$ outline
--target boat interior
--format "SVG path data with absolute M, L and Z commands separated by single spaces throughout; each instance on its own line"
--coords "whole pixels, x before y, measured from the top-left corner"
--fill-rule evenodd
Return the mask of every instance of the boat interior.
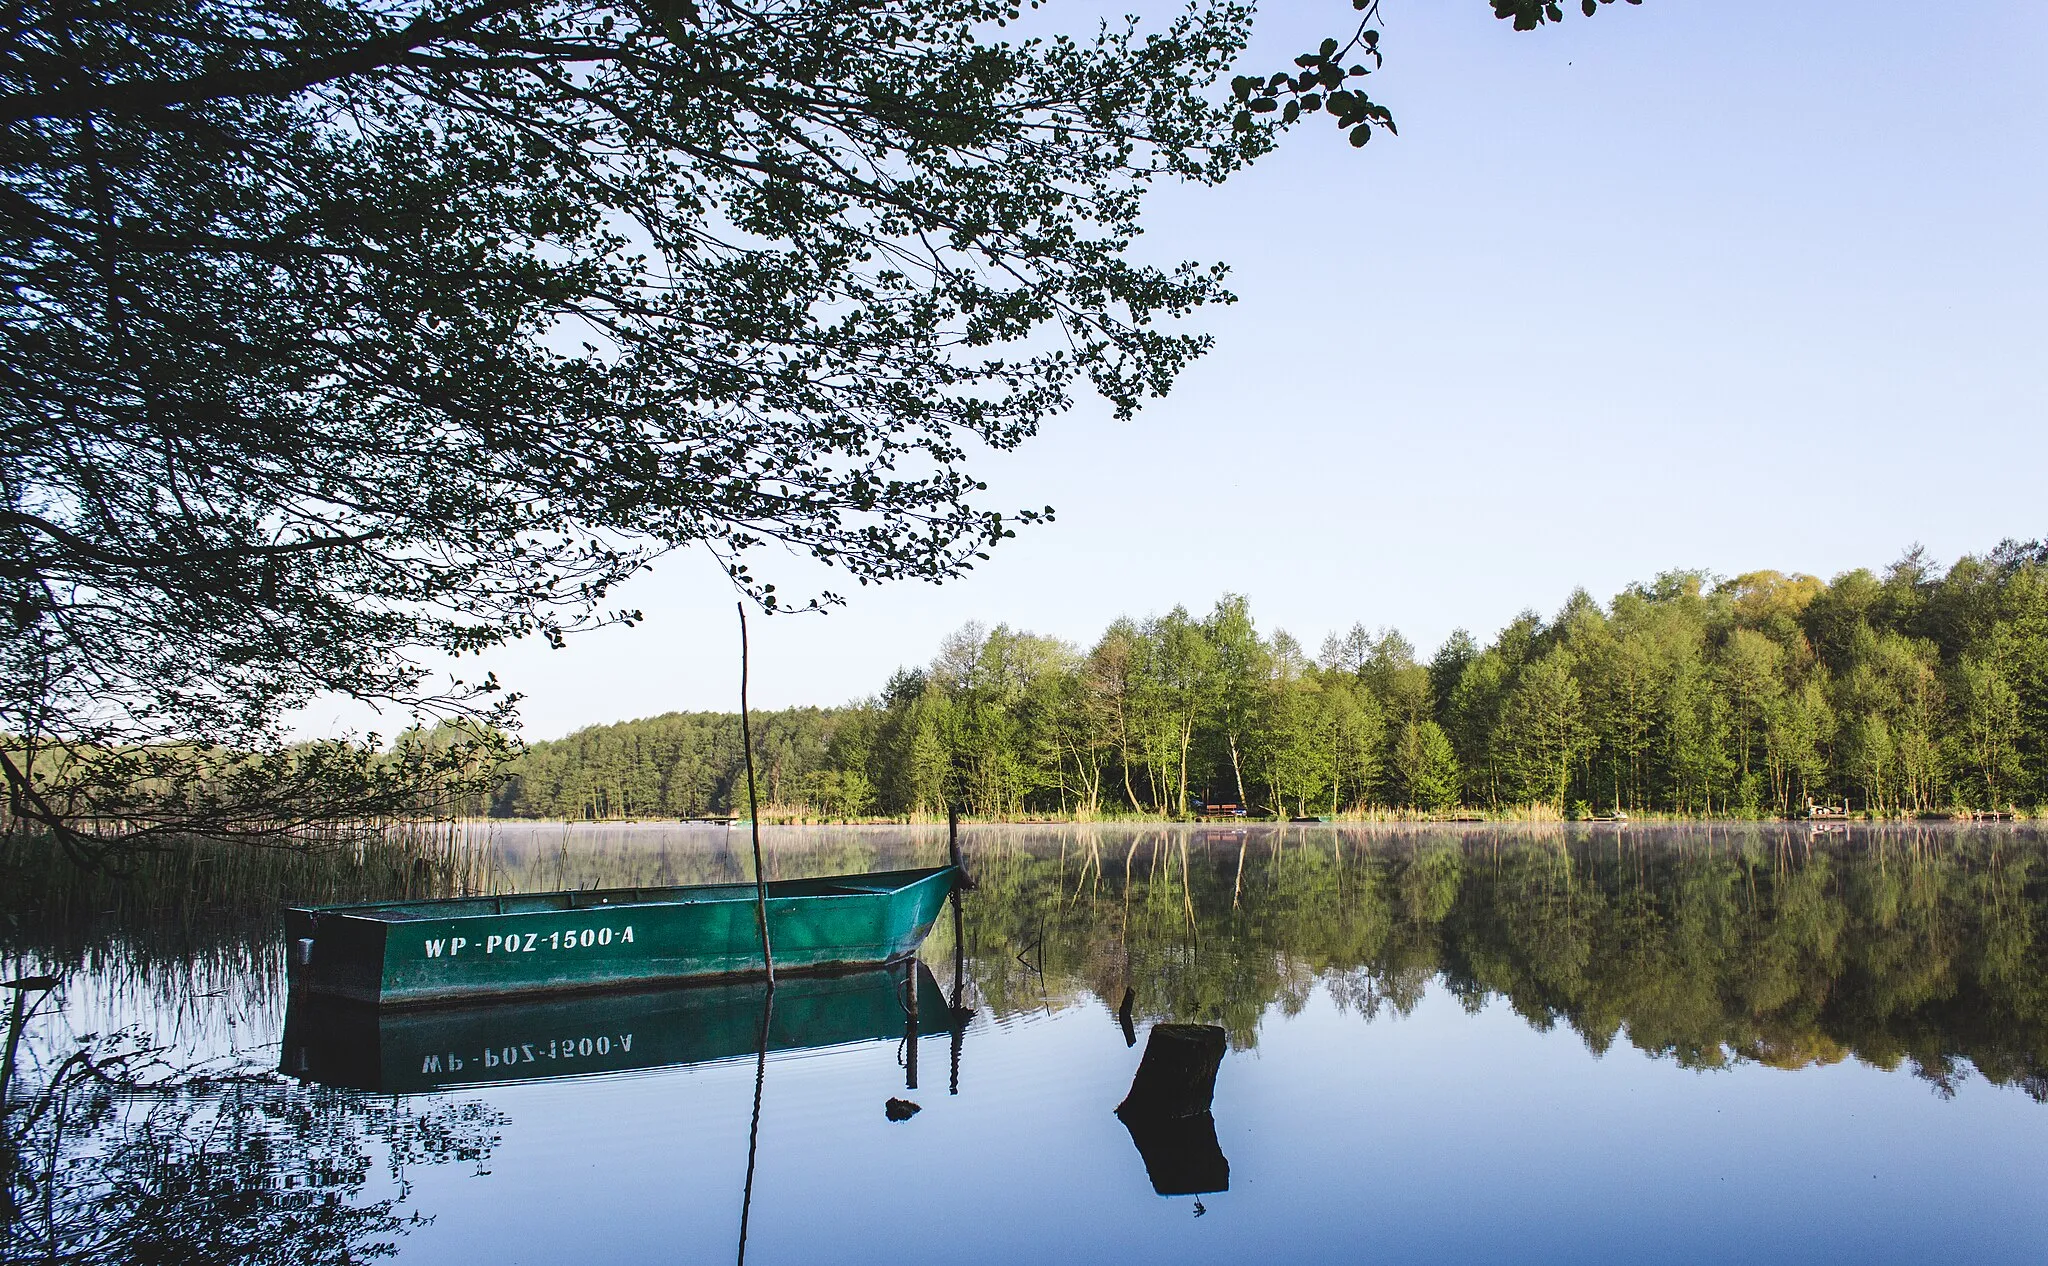
M 315 912 L 384 922 L 393 922 L 571 911 L 612 906 L 640 906 L 755 900 L 756 885 L 749 882 L 711 885 L 652 886 L 578 890 L 321 907 Z M 773 899 L 891 894 L 948 869 L 944 867 L 863 875 L 769 881 L 768 894 Z

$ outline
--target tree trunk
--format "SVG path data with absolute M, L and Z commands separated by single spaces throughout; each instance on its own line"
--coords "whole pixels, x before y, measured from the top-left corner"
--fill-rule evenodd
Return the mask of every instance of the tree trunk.
M 1187 761 L 1192 738 L 1192 720 L 1191 716 L 1183 720 L 1180 736 L 1176 812 L 1176 816 L 1185 816 L 1187 811 Z

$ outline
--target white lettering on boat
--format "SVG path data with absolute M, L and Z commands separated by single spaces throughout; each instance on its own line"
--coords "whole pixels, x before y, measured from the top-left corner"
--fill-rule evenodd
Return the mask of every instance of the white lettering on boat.
M 519 1065 L 609 1057 L 615 1052 L 626 1054 L 631 1052 L 633 1033 L 561 1037 L 549 1041 L 543 1046 L 537 1042 L 525 1042 L 486 1048 L 483 1053 L 484 1067 L 494 1069 Z M 430 1063 L 439 1057 L 428 1056 Z
M 611 947 L 617 944 L 634 944 L 636 940 L 634 927 L 627 925 L 623 927 L 602 927 L 559 930 L 547 932 L 489 934 L 482 943 L 486 954 L 519 954 L 547 950 L 556 951 Z M 427 941 L 426 955 L 430 958 L 442 956 L 442 941 Z M 448 945 L 449 956 L 453 956 L 457 948 L 469 942 L 456 937 Z
M 441 956 L 446 943 L 439 939 L 425 941 L 425 952 L 427 958 L 436 958 Z

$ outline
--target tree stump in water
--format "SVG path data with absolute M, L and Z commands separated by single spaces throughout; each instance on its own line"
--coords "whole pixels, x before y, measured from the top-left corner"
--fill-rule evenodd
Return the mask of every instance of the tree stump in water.
M 1210 1110 L 1216 1076 L 1227 1045 L 1226 1031 L 1217 1025 L 1159 1024 L 1151 1030 L 1129 1094 L 1116 1111 L 1139 1150 L 1156 1193 L 1169 1196 L 1228 1191 L 1228 1163 L 1220 1148 Z
M 1215 1025 L 1161 1024 L 1153 1026 L 1130 1091 L 1115 1111 L 1120 1118 L 1168 1119 L 1193 1116 L 1210 1111 L 1216 1075 L 1228 1041 L 1225 1030 Z
M 1220 1146 L 1212 1113 L 1205 1112 L 1183 1117 L 1148 1117 L 1130 1114 L 1121 1118 L 1141 1156 L 1154 1191 L 1161 1196 L 1199 1195 L 1229 1191 L 1229 1164 Z

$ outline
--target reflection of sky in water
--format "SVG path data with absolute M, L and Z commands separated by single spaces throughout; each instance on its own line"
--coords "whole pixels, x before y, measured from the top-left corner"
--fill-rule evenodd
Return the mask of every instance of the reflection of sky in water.
M 1411 1016 L 1365 1022 L 1318 996 L 1296 1017 L 1267 1016 L 1257 1051 L 1226 1055 L 1214 1107 L 1232 1189 L 1194 1201 L 1154 1196 L 1131 1140 L 1110 1110 L 1126 1091 L 1140 1051 L 1125 1048 L 1110 1011 L 1093 1005 L 998 1027 L 981 1020 L 967 1036 L 960 1096 L 945 1094 L 946 1039 L 925 1038 L 915 1119 L 888 1123 L 882 1102 L 902 1090 L 896 1047 L 888 1042 L 769 1061 L 747 1259 L 757 1262 L 891 1262 L 945 1253 L 991 1262 L 1288 1260 L 1825 1261 L 2035 1260 L 2048 1232 L 2036 1177 L 2048 1161 L 2048 1112 L 2017 1091 L 1974 1081 L 1944 1102 L 1923 1082 L 1850 1063 L 1789 1073 L 1755 1065 L 1699 1074 L 1621 1046 L 1596 1059 L 1568 1032 L 1537 1033 L 1497 1002 L 1470 1016 L 1438 989 Z M 416 1203 L 436 1218 L 404 1243 L 408 1262 L 724 1261 L 735 1245 L 755 1068 L 750 1060 L 611 1079 L 509 1086 L 491 1094 L 514 1121 L 481 1180 L 449 1167 L 417 1173 Z
M 1889 1073 L 1851 1058 L 1788 1072 L 1747 1061 L 1700 1073 L 1617 1040 L 1598 1057 L 1566 1023 L 1541 1032 L 1494 995 L 1470 1013 L 1438 982 L 1409 1013 L 1339 1008 L 1326 981 L 1295 1011 L 1266 1002 L 1252 1047 L 1225 1055 L 1213 1110 L 1231 1186 L 1200 1198 L 1157 1196 L 1115 1106 L 1130 1086 L 1154 1000 L 1140 1002 L 1139 1048 L 1127 1048 L 1110 1003 L 1094 996 L 1104 974 L 1100 946 L 1070 927 L 1038 981 L 1030 919 L 991 916 L 1007 940 L 979 945 L 969 968 L 1005 1006 L 979 1011 L 964 1039 L 958 1097 L 947 1094 L 949 1039 L 921 1040 L 918 1090 L 905 1091 L 902 1043 L 883 1039 L 768 1058 L 748 1249 L 751 1263 L 894 1262 L 938 1256 L 974 1261 L 1830 1261 L 2039 1260 L 2048 1235 L 2037 1175 L 2048 1171 L 2048 1109 L 2017 1089 L 1964 1075 L 1948 1099 L 1904 1064 Z M 730 1261 L 736 1248 L 756 1062 L 740 1057 L 700 1065 L 421 1095 L 410 1106 L 481 1102 L 504 1114 L 498 1140 L 484 1160 L 408 1166 L 403 1187 L 374 1165 L 358 1199 L 394 1197 L 431 1220 L 394 1238 L 403 1262 Z M 137 1021 L 189 1058 L 241 1051 L 274 1062 L 280 1010 L 273 977 L 200 962 L 183 976 L 125 966 L 113 955 L 97 970 L 69 971 L 62 1007 L 31 1026 L 38 1051 Z M 533 831 L 508 833 L 506 874 L 522 881 L 565 864 L 579 882 L 653 870 L 706 879 L 731 863 L 722 836 L 645 830 L 548 863 Z M 943 844 L 936 831 L 790 834 L 784 873 L 920 859 Z M 1135 970 L 1171 969 L 1182 895 L 1166 891 L 1141 909 L 1133 934 L 1154 938 Z M 978 838 L 1038 856 L 1068 847 L 1071 866 L 1052 872 L 1071 911 L 1083 845 L 1057 831 Z M 1237 844 L 1195 864 L 1193 904 L 1229 907 Z M 1268 837 L 1256 837 L 1244 883 L 1286 889 Z M 1110 831 L 1100 883 L 1118 885 L 1131 833 Z M 951 943 L 943 918 L 927 960 L 950 993 Z M 1203 954 L 1271 952 L 1206 926 Z M 884 1118 L 891 1095 L 922 1105 L 907 1123 Z M 1764 866 L 1776 866 L 1784 834 L 1762 836 Z M 1000 898 L 1022 907 L 1042 873 Z M 1297 830 L 1289 847 L 1315 849 L 1332 842 Z

